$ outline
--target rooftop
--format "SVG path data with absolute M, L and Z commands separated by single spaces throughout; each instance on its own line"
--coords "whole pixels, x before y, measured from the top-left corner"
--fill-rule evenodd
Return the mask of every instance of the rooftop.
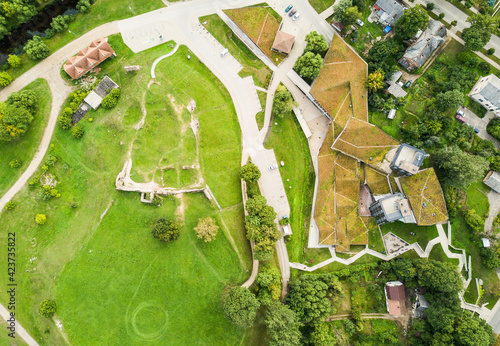
M 495 102 L 500 105 L 500 78 L 493 74 L 492 74 L 486 78 L 488 78 L 488 83 L 481 89 L 479 93 L 487 100 L 493 103 Z
M 418 171 L 425 157 L 425 153 L 424 151 L 403 142 L 399 148 L 396 154 L 394 159 L 391 164 L 391 169 L 399 169 L 404 171 L 410 174 L 416 174 Z
M 379 17 L 381 22 L 384 22 L 392 26 L 401 18 L 404 13 L 405 7 L 397 1 L 393 0 L 378 0 L 374 5 L 376 9 L 383 10 L 378 12 Z
M 396 316 L 400 316 L 404 314 L 405 306 L 405 287 L 401 282 L 397 281 L 387 282 L 385 287 L 385 291 L 387 300 L 387 306 L 389 314 Z
M 278 31 L 275 38 L 274 42 L 272 46 L 272 49 L 282 53 L 289 54 L 294 44 L 295 36 L 294 36 L 282 31 Z
M 65 64 L 64 67 L 65 72 L 73 79 L 79 78 L 86 74 L 88 71 L 95 67 L 115 53 L 114 51 L 107 42 L 105 38 L 101 38 L 91 42 L 90 46 L 83 49 L 75 56 L 69 58 Z
M 442 189 L 437 177 L 433 168 L 429 168 L 421 171 L 414 175 L 396 178 L 396 181 L 409 201 L 418 225 L 432 225 L 448 221 L 448 215 Z
M 500 172 L 494 171 L 489 171 L 485 178 L 484 178 L 483 182 L 493 190 L 498 193 L 500 193 Z

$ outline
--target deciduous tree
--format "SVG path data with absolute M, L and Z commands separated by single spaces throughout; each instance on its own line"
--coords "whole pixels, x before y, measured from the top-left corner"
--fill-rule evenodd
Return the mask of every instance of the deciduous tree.
M 296 314 L 286 306 L 278 302 L 273 302 L 269 307 L 266 315 L 265 322 L 267 329 L 267 333 L 269 340 L 269 345 L 281 346 L 288 345 L 286 346 L 301 345 L 301 333 L 299 329 L 300 324 L 297 320 Z
M 304 51 L 307 52 L 311 52 L 315 54 L 319 54 L 322 56 L 324 56 L 328 49 L 328 44 L 324 36 L 320 34 L 319 35 L 316 31 L 312 31 L 304 37 L 307 43 L 306 47 Z
M 30 59 L 35 60 L 42 59 L 46 58 L 49 54 L 49 47 L 45 44 L 40 36 L 35 36 L 29 41 L 28 41 L 24 48 L 24 50 L 27 54 Z
M 362 16 L 361 14 L 358 10 L 358 7 L 354 6 L 347 8 L 344 13 L 344 23 L 350 25 L 354 24 L 356 23 L 359 18 L 360 20 Z
M 498 21 L 497 17 L 493 17 L 489 15 L 484 15 L 479 13 L 471 15 L 467 18 L 467 22 L 471 23 L 470 27 L 464 29 L 462 33 L 462 38 L 465 42 L 465 47 L 470 50 L 477 51 L 481 50 L 489 41 L 491 39 L 491 35 L 496 32 L 498 25 Z
M 12 78 L 8 72 L 4 71 L 3 71 L 1 72 L 0 73 L 0 86 L 5 86 L 9 85 L 12 81 Z
M 429 21 L 429 17 L 424 9 L 419 6 L 415 6 L 405 10 L 404 14 L 398 21 L 395 26 L 395 30 L 396 34 L 403 40 L 407 40 L 413 37 L 417 33 L 419 29 L 425 29 Z
M 320 70 L 323 63 L 323 59 L 319 54 L 315 54 L 311 52 L 307 52 L 300 56 L 297 60 L 294 66 L 294 70 L 302 77 L 309 81 L 311 81 L 318 76 Z
M 290 307 L 297 315 L 300 321 L 307 322 L 318 320 L 328 315 L 331 310 L 330 302 L 326 296 L 328 288 L 327 284 L 315 277 L 309 276 L 302 276 L 295 280 L 290 282 L 290 292 L 287 298 Z
M 10 66 L 14 68 L 20 66 L 21 62 L 21 58 L 19 56 L 15 55 L 9 55 L 8 60 L 7 60 Z
M 160 218 L 155 223 L 153 227 L 152 232 L 153 237 L 164 243 L 174 240 L 178 239 L 180 232 L 180 225 L 176 222 L 170 219 Z
M 464 98 L 463 94 L 460 90 L 454 89 L 456 90 L 447 91 L 444 93 L 439 93 L 436 97 L 436 101 L 435 103 L 437 108 L 443 111 L 448 109 L 451 108 L 458 108 L 464 102 Z
M 366 85 L 368 89 L 372 92 L 375 92 L 383 88 L 384 84 L 384 72 L 380 69 L 376 70 L 378 71 L 373 72 L 368 75 L 368 80 L 366 81 Z
M 240 168 L 240 176 L 245 182 L 250 183 L 256 183 L 261 176 L 261 173 L 259 169 L 255 164 L 250 162 L 246 164 Z
M 214 240 L 217 235 L 219 228 L 216 221 L 210 217 L 206 217 L 198 220 L 198 225 L 194 229 L 196 233 L 198 239 L 204 240 L 206 242 L 210 242 Z
M 57 305 L 55 301 L 53 300 L 45 300 L 43 301 L 42 301 L 38 310 L 38 312 L 41 316 L 50 318 L 54 315 L 57 309 Z
M 284 85 L 280 84 L 277 88 L 274 97 L 273 101 L 272 112 L 273 116 L 276 116 L 282 118 L 287 115 L 292 111 L 293 107 L 293 99 L 291 94 Z
M 260 304 L 256 297 L 246 288 L 238 286 L 230 289 L 224 299 L 223 305 L 223 309 L 227 318 L 234 324 L 240 327 L 247 328 L 252 325 L 260 305 Z

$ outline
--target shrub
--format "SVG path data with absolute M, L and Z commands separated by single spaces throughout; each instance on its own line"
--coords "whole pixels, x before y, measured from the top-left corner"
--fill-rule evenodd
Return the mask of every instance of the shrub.
M 261 173 L 258 167 L 253 163 L 248 163 L 246 164 L 240 168 L 240 176 L 245 182 L 250 183 L 256 183 L 261 176 Z
M 491 66 L 487 63 L 483 61 L 481 62 L 480 62 L 478 66 L 482 73 L 483 72 L 485 74 L 489 74 L 490 72 Z
M 49 318 L 53 316 L 57 310 L 57 306 L 55 301 L 53 300 L 44 300 L 40 305 L 38 312 L 41 316 Z
M 165 219 L 160 217 L 155 223 L 152 231 L 153 237 L 159 240 L 164 243 L 174 240 L 178 239 L 180 232 L 180 226 L 177 222 L 170 220 Z
M 438 17 L 440 18 L 438 19 L 443 19 L 445 17 L 445 13 L 440 13 Z
M 6 203 L 5 208 L 7 210 L 12 210 L 14 209 L 16 205 L 15 202 L 11 201 L 10 201 Z
M 21 64 L 21 58 L 19 56 L 15 55 L 9 55 L 8 60 L 7 60 L 10 66 L 14 68 L 20 66 Z
M 77 3 L 76 7 L 78 10 L 79 11 L 83 13 L 88 13 L 90 10 L 91 6 L 91 2 L 88 0 L 81 0 Z
M 60 125 L 62 129 L 66 130 L 72 127 L 72 117 L 64 114 L 59 116 L 58 123 Z
M 76 138 L 79 139 L 83 136 L 85 132 L 83 128 L 80 126 L 78 125 L 74 127 L 72 131 L 72 135 Z
M 46 215 L 44 214 L 37 214 L 35 217 L 35 221 L 40 225 L 42 225 L 46 223 L 47 219 Z
M 487 50 L 487 54 L 489 55 L 493 55 L 495 52 L 495 48 L 490 48 Z
M 107 109 L 111 109 L 115 107 L 121 94 L 121 88 L 117 88 L 112 90 L 109 94 L 104 97 L 101 104 L 103 108 Z
M 456 26 L 457 24 L 457 20 L 453 20 L 450 24 L 453 26 Z
M 21 165 L 21 161 L 17 159 L 15 159 L 9 162 L 9 166 L 12 168 L 19 168 Z
M 427 3 L 426 8 L 427 10 L 432 11 L 434 9 L 435 5 L 434 3 Z
M 5 86 L 9 85 L 12 81 L 13 80 L 11 76 L 6 71 L 2 71 L 1 73 L 0 71 L 0 86 Z
M 33 60 L 42 59 L 46 58 L 49 54 L 49 47 L 45 44 L 40 36 L 35 36 L 29 41 L 28 41 L 24 48 L 24 50 L 27 54 L 29 58 Z

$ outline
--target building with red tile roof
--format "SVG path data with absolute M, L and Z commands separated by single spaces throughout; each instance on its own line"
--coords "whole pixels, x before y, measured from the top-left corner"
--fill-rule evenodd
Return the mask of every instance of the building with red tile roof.
M 387 307 L 389 314 L 396 316 L 400 316 L 404 314 L 405 308 L 405 288 L 403 284 L 399 281 L 390 281 L 392 282 L 387 282 L 385 287 L 386 301 Z
M 95 40 L 87 47 L 83 49 L 75 56 L 68 59 L 64 66 L 65 72 L 73 79 L 77 79 L 85 75 L 88 71 L 97 66 L 106 59 L 115 54 L 114 50 L 113 50 L 104 37 L 99 39 Z

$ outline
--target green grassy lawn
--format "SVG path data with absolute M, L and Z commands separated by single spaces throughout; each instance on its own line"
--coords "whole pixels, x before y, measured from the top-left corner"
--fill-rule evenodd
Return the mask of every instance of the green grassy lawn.
M 443 262 L 447 262 L 454 265 L 458 266 L 459 262 L 459 260 L 458 259 L 448 258 L 442 248 L 441 244 L 435 244 L 430 253 L 428 258 L 431 260 L 435 260 Z
M 18 334 L 15 334 L 15 338 L 13 338 L 7 335 L 10 331 L 6 329 L 9 326 L 6 321 L 2 318 L 0 322 L 0 328 L 2 329 L 2 333 L 0 333 L 0 343 L 1 345 L 12 346 L 23 346 L 27 345 L 19 336 Z
M 279 165 L 281 175 L 286 192 L 291 211 L 290 214 L 290 223 L 293 234 L 287 244 L 288 254 L 291 262 L 302 262 L 304 249 L 307 245 L 313 195 L 314 191 L 314 182 L 315 176 L 307 140 L 304 135 L 297 120 L 292 113 L 291 113 L 282 118 L 276 118 L 272 121 L 278 125 L 273 125 L 271 134 L 266 144 L 266 148 L 274 150 L 276 156 L 277 162 L 284 161 L 284 166 Z M 290 154 L 293 149 L 293 155 Z
M 438 237 L 438 232 L 436 226 L 418 226 L 415 224 L 407 224 L 400 222 L 396 221 L 396 222 L 391 223 L 380 226 L 383 235 L 391 232 L 406 241 L 410 244 L 417 242 L 424 251 L 428 242 L 432 239 Z M 409 232 L 414 232 L 415 234 L 414 236 Z
M 328 248 L 310 248 L 306 247 L 304 253 L 304 258 L 302 262 L 300 263 L 303 263 L 309 266 L 312 266 L 322 262 L 331 258 L 332 257 L 330 252 Z M 307 244 L 304 245 L 307 246 Z
M 386 250 L 385 249 L 385 248 L 381 234 L 378 228 L 374 228 L 374 229 L 369 230 L 369 248 L 375 251 L 381 252 Z
M 371 41 L 373 40 L 375 43 L 377 37 L 384 37 L 383 30 L 382 26 L 376 22 L 371 23 L 367 20 L 371 12 L 371 8 L 368 3 L 363 10 L 361 19 L 364 23 L 363 27 L 358 27 L 359 36 L 355 42 L 351 42 L 351 37 L 347 37 L 345 41 L 349 42 L 361 56 L 365 56 L 362 53 L 369 49 L 372 45 Z M 367 1 L 370 3 L 372 1 Z
M 51 38 L 44 41 L 49 47 L 51 54 L 76 38 L 101 25 L 112 21 L 125 19 L 131 17 L 164 7 L 164 3 L 160 0 L 152 0 L 148 1 L 136 0 L 116 0 L 112 1 L 104 0 L 97 0 L 91 7 L 90 12 L 85 14 L 79 13 L 74 21 L 69 24 L 68 29 L 61 33 L 57 34 Z M 10 68 L 8 71 L 14 79 L 36 65 L 39 61 L 30 60 L 25 53 L 21 55 L 21 65 L 16 68 Z M 70 29 L 74 34 L 68 33 Z M 129 5 L 132 9 L 132 12 L 129 8 Z
M 477 182 L 472 184 L 467 190 L 467 203 L 471 209 L 475 209 L 478 215 L 486 217 L 488 216 L 489 208 L 489 200 L 488 202 L 487 194 L 491 189 L 485 185 L 481 180 Z
M 228 49 L 230 53 L 243 67 L 239 74 L 241 77 L 252 76 L 255 84 L 261 87 L 267 88 L 272 72 L 268 67 L 251 52 L 248 48 L 232 31 L 216 13 L 212 15 L 204 16 L 199 18 L 200 23 L 207 22 L 204 26 L 222 45 Z
M 132 126 L 138 115 L 130 115 L 129 109 L 137 106 L 147 89 L 149 68 L 144 68 L 136 74 L 126 74 L 122 66 L 138 62 L 150 66 L 155 58 L 163 54 L 165 47 L 159 46 L 135 55 L 126 49 L 118 35 L 110 38 L 118 49 L 119 59 L 111 59 L 103 64 L 103 73 L 108 73 L 122 88 L 122 96 L 114 110 L 100 109 L 92 115 L 94 121 L 81 120 L 86 134 L 79 140 L 57 127 L 49 154 L 59 157 L 59 162 L 49 170 L 59 183 L 60 197 L 45 202 L 36 197 L 38 190 L 24 189 L 14 199 L 17 203 L 15 210 L 0 214 L 0 223 L 5 231 L 0 236 L 0 243 L 6 244 L 8 232 L 16 231 L 16 281 L 19 287 L 16 310 L 20 322 L 41 345 L 82 344 L 110 344 L 118 342 L 129 345 L 163 345 L 174 340 L 178 344 L 244 344 L 249 332 L 233 327 L 223 316 L 220 299 L 227 286 L 241 283 L 248 277 L 251 255 L 244 231 L 238 170 L 241 155 L 240 134 L 237 118 L 228 93 L 222 85 L 198 59 L 185 60 L 187 47 L 181 47 L 178 53 L 158 65 L 157 74 L 162 81 L 163 95 L 172 94 L 183 104 L 188 97 L 196 100 L 201 136 L 200 157 L 203 176 L 224 208 L 222 213 L 217 212 L 202 194 L 185 195 L 183 199 L 165 197 L 161 208 L 140 204 L 138 193 L 116 191 L 114 184 L 137 132 Z M 175 214 L 184 221 L 179 240 L 168 244 L 160 244 L 150 234 L 152 222 L 159 217 L 173 218 Z M 198 219 L 206 216 L 217 217 L 223 228 L 213 243 L 197 241 L 193 231 Z M 63 336 L 52 320 L 39 316 L 37 310 L 41 301 L 48 298 L 55 299 L 58 305 L 56 316 L 62 323 L 65 332 Z M 165 131 L 156 140 L 167 144 L 178 133 Z M 33 218 L 39 213 L 47 214 L 48 223 L 38 227 Z M 177 73 L 197 79 L 192 85 L 178 80 Z M 0 302 L 6 304 L 7 294 L 5 290 L 0 293 Z M 0 262 L 6 264 L 6 251 L 0 253 Z M 2 276 L 0 285 L 6 287 L 7 276 Z M 224 167 L 223 180 L 219 168 Z
M 3 195 L 15 182 L 26 169 L 31 161 L 39 145 L 44 132 L 47 125 L 50 114 L 52 97 L 47 82 L 43 79 L 38 79 L 27 86 L 22 90 L 29 90 L 34 92 L 38 95 L 37 109 L 34 115 L 34 118 L 28 130 L 19 140 L 8 142 L 0 142 L 0 195 Z M 20 167 L 16 168 L 10 168 L 9 162 L 16 159 L 20 160 L 22 163 Z
M 455 247 L 465 249 L 467 257 L 470 255 L 472 264 L 472 278 L 481 278 L 484 283 L 483 287 L 485 291 L 483 296 L 481 299 L 481 303 L 489 302 L 489 306 L 491 307 L 498 301 L 500 290 L 500 281 L 495 271 L 487 268 L 483 265 L 479 252 L 481 245 L 480 237 L 471 233 L 462 216 L 457 216 L 452 222 L 452 243 Z M 474 303 L 477 298 L 477 294 L 474 289 L 469 288 L 464 295 L 467 302 Z M 475 285 L 471 283 L 470 287 Z
M 324 11 L 335 3 L 335 0 L 309 0 L 310 5 L 316 10 L 316 12 L 320 13 Z

